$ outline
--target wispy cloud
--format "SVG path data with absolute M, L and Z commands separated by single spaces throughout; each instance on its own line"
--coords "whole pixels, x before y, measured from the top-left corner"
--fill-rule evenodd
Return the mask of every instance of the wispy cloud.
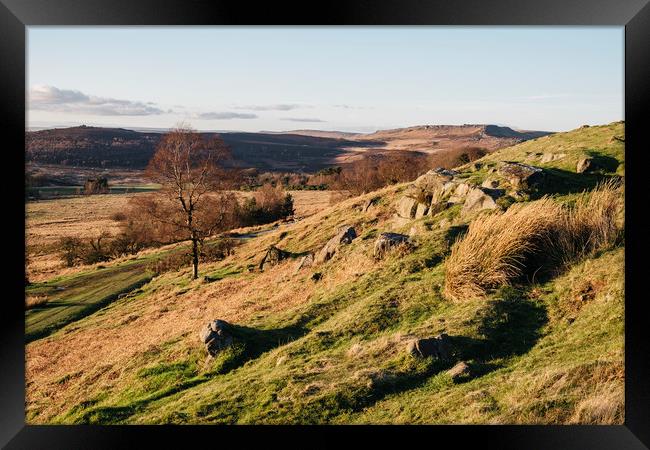
M 336 107 L 334 108 L 351 109 L 358 109 L 356 110 L 363 109 L 374 109 L 371 107 L 358 106 L 346 104 L 336 104 L 332 106 Z
M 254 119 L 259 117 L 255 114 L 249 113 L 222 112 L 221 112 L 206 112 L 202 113 L 198 113 L 193 116 L 195 119 L 208 120 L 220 120 L 243 119 Z
M 89 95 L 77 90 L 60 89 L 54 86 L 42 85 L 36 85 L 31 88 L 29 95 L 29 108 L 33 110 L 74 113 L 105 116 L 139 116 L 156 115 L 173 112 L 170 110 L 164 110 L 152 102 L 143 102 L 111 98 Z
M 272 104 L 270 105 L 253 105 L 237 106 L 233 109 L 247 110 L 258 111 L 287 111 L 302 108 L 309 108 L 313 107 L 312 105 L 296 104 Z
M 327 121 L 316 118 L 283 118 L 282 120 L 294 122 L 314 122 L 312 123 L 321 122 L 325 122 Z

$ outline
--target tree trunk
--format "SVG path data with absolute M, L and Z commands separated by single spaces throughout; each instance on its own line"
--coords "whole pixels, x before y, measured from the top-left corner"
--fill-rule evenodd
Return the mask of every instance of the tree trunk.
M 199 260 L 198 249 L 198 243 L 196 237 L 193 237 L 192 240 L 193 263 L 193 279 L 197 279 L 198 277 L 198 264 Z

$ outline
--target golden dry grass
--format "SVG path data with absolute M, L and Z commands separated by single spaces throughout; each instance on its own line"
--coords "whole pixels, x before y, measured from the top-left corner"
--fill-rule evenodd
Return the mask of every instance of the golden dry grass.
M 359 219 L 373 220 L 378 211 L 350 214 L 350 206 L 366 199 L 348 199 L 341 208 L 333 207 L 319 212 L 294 224 L 282 224 L 274 231 L 243 242 L 232 256 L 201 268 L 202 274 L 221 267 L 238 267 L 243 269 L 239 276 L 226 278 L 214 283 L 203 283 L 199 279 L 185 286 L 189 268 L 159 276 L 154 283 L 159 287 L 136 300 L 122 301 L 106 309 L 102 315 L 88 317 L 83 327 L 71 327 L 61 333 L 28 344 L 26 350 L 27 407 L 42 411 L 34 423 L 47 423 L 49 419 L 62 413 L 71 405 L 87 399 L 89 386 L 107 390 L 129 383 L 128 378 L 136 372 L 128 367 L 145 354 L 159 351 L 161 343 L 180 337 L 182 345 L 177 345 L 167 358 L 171 361 L 200 346 L 196 333 L 208 319 L 220 318 L 232 323 L 251 323 L 259 317 L 280 313 L 310 300 L 316 289 L 323 295 L 337 289 L 340 285 L 357 278 L 375 267 L 370 240 L 352 254 L 347 248 L 317 269 L 323 272 L 323 278 L 317 283 L 311 280 L 312 270 L 295 271 L 298 258 L 284 261 L 263 271 L 246 272 L 246 263 L 257 266 L 269 245 L 275 245 L 295 251 L 313 251 L 323 246 L 335 233 L 339 225 L 351 221 L 358 224 L 358 232 L 364 229 Z M 289 230 L 291 234 L 283 239 L 283 232 Z M 68 376 L 77 373 L 78 377 Z
M 611 246 L 619 238 L 622 227 L 620 216 L 622 212 L 622 194 L 620 185 L 614 182 L 605 182 L 592 191 L 581 194 L 573 207 L 568 208 L 548 198 L 544 198 L 530 203 L 514 205 L 504 213 L 482 214 L 470 224 L 467 234 L 453 246 L 446 267 L 444 295 L 453 300 L 459 300 L 484 296 L 489 290 L 508 285 L 528 271 L 543 269 L 548 272 L 556 271 L 571 262 Z
M 484 214 L 476 218 L 470 225 L 466 236 L 454 245 L 447 261 L 444 294 L 454 300 L 459 300 L 483 296 L 487 290 L 506 285 L 522 274 L 526 260 L 531 254 L 542 251 L 545 246 L 550 246 L 553 231 L 556 223 L 562 216 L 561 207 L 551 199 L 546 198 L 528 204 L 514 205 L 502 214 Z

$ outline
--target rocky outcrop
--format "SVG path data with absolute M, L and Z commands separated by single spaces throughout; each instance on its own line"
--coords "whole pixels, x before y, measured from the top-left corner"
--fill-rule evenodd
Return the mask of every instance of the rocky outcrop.
M 498 169 L 499 175 L 506 179 L 511 186 L 517 189 L 520 188 L 527 188 L 539 183 L 543 179 L 544 173 L 541 168 L 517 162 L 504 162 Z
M 382 258 L 392 249 L 400 245 L 410 245 L 410 240 L 409 236 L 401 234 L 395 233 L 386 232 L 381 234 L 375 242 L 374 249 L 374 258 Z
M 341 245 L 350 244 L 357 236 L 354 227 L 348 225 L 341 227 L 337 235 L 330 239 L 327 243 L 315 256 L 314 262 L 318 264 L 325 262 L 332 258 L 339 249 Z
M 215 356 L 220 352 L 233 344 L 233 338 L 230 332 L 231 325 L 222 320 L 217 319 L 207 324 L 199 333 L 200 340 L 204 345 L 207 351 L 210 356 Z
M 418 339 L 410 341 L 407 346 L 407 351 L 412 355 L 418 357 L 432 357 L 443 360 L 449 358 L 451 351 L 451 345 L 447 334 L 444 333 L 432 338 Z

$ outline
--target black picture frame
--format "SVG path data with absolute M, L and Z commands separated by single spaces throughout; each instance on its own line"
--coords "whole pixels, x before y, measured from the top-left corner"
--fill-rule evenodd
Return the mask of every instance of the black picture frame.
M 387 443 L 389 439 L 404 443 L 422 439 L 430 445 L 475 446 L 500 448 L 535 449 L 577 448 L 599 449 L 648 448 L 650 441 L 650 361 L 644 343 L 650 342 L 650 327 L 645 326 L 643 287 L 644 249 L 648 248 L 642 202 L 644 190 L 644 158 L 648 151 L 643 113 L 650 101 L 650 6 L 647 0 L 506 0 L 498 1 L 464 0 L 460 1 L 382 0 L 330 1 L 316 4 L 267 2 L 256 5 L 237 1 L 73 0 L 0 0 L 0 70 L 2 102 L 3 157 L 13 182 L 4 186 L 12 209 L 5 223 L 4 243 L 14 244 L 5 254 L 5 293 L 2 307 L 0 393 L 1 408 L 0 443 L 11 449 L 24 448 L 121 448 L 142 447 L 157 440 L 157 447 L 186 447 L 198 437 L 210 439 L 214 445 L 222 445 L 227 436 L 242 445 L 254 438 L 267 442 L 274 438 L 284 446 L 330 447 L 349 440 L 348 435 Z M 620 426 L 419 426 L 387 427 L 371 426 L 349 427 L 234 427 L 58 426 L 25 426 L 24 319 L 23 301 L 24 289 L 24 200 L 10 187 L 23 186 L 24 158 L 19 149 L 25 145 L 26 26 L 34 25 L 209 25 L 612 25 L 625 26 L 626 218 L 626 240 L 631 244 L 626 248 L 625 357 L 626 371 L 625 394 L 625 424 Z

